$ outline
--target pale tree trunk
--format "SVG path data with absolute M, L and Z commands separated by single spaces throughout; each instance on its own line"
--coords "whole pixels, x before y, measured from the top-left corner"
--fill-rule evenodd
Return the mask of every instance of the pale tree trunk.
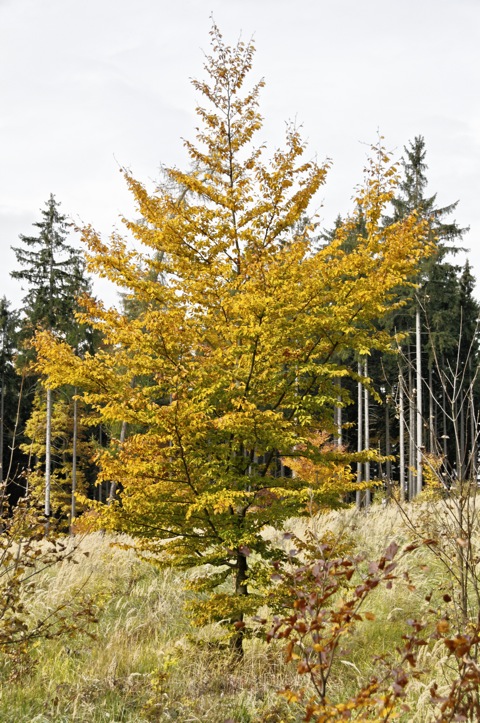
M 97 484 L 98 492 L 98 500 L 99 502 L 103 502 L 102 496 L 103 483 L 99 483 L 101 484 Z M 103 446 L 103 441 L 102 428 L 100 424 L 99 429 L 98 441 L 100 448 Z
M 415 407 L 413 378 L 411 359 L 409 354 L 408 390 L 409 410 L 408 446 L 409 453 L 408 456 L 408 478 L 409 500 L 413 499 L 415 495 L 415 482 L 416 482 L 414 474 L 415 464 Z
M 462 481 L 462 476 L 461 469 L 462 471 L 461 448 L 460 434 L 459 427 L 460 429 L 458 402 L 456 395 L 456 389 L 454 384 L 452 396 L 452 407 L 453 411 L 452 415 L 454 420 L 454 432 L 455 448 L 456 470 L 456 476 L 457 482 Z
M 49 518 L 51 514 L 51 436 L 52 414 L 52 390 L 49 388 L 46 389 L 46 441 L 45 464 L 45 514 L 46 518 Z
M 385 397 L 385 453 L 388 458 L 391 454 L 390 420 L 390 407 L 388 394 L 386 392 Z M 392 491 L 392 468 L 391 461 L 387 458 L 386 465 L 386 474 L 387 496 L 390 500 Z
M 447 443 L 448 438 L 447 431 L 447 422 L 446 399 L 446 393 L 445 386 L 446 382 L 444 376 L 442 387 L 442 413 L 443 433 L 442 437 L 443 445 L 443 451 L 444 459 L 447 460 L 447 450 L 448 452 Z
M 422 469 L 423 463 L 422 404 L 422 376 L 421 353 L 421 326 L 420 309 L 417 303 L 416 318 L 416 495 L 422 491 L 423 483 L 423 471 Z
M 357 452 L 361 453 L 363 445 L 363 389 L 362 384 L 359 380 L 357 389 L 358 391 L 357 418 Z M 362 478 L 362 463 L 357 461 L 357 482 L 361 484 Z M 359 510 L 361 508 L 362 500 L 362 493 L 360 489 L 356 491 L 356 505 Z M 358 362 L 358 375 L 361 376 L 362 372 L 362 367 L 361 362 Z
M 428 373 L 429 377 L 428 387 L 429 403 L 429 450 L 430 454 L 435 454 L 435 440 L 436 436 L 435 423 L 434 401 L 433 390 L 433 370 L 430 362 Z
M 72 479 L 71 502 L 71 508 L 70 531 L 71 535 L 73 532 L 73 522 L 76 516 L 76 498 L 75 498 L 77 486 L 77 450 L 78 428 L 78 401 L 76 397 L 77 389 L 74 389 L 73 412 L 73 429 L 72 452 Z
M 336 446 L 341 448 L 342 444 L 342 407 L 340 406 L 341 402 L 341 379 L 339 378 L 335 381 L 338 388 L 337 402 L 339 402 L 335 408 L 335 415 L 336 437 Z
M 465 401 L 464 396 L 462 391 L 460 395 L 460 441 L 459 445 L 460 459 L 460 481 L 464 482 L 466 478 L 466 469 L 465 471 L 466 463 L 466 441 L 465 426 Z
M 369 417 L 369 393 L 366 387 L 364 389 L 364 398 L 365 408 L 364 412 L 365 422 L 365 438 L 364 443 L 366 452 L 370 450 L 370 440 Z M 365 461 L 365 481 L 370 483 L 370 461 Z M 369 508 L 371 501 L 371 490 L 366 488 L 365 495 L 365 506 Z M 368 378 L 368 362 L 365 358 L 364 367 L 364 376 Z
M 469 399 L 468 398 L 470 415 L 470 452 L 469 456 L 470 474 L 470 480 L 473 482 L 477 477 L 477 445 L 478 423 L 474 402 L 473 389 L 473 383 L 471 371 L 471 360 L 469 360 L 470 372 Z
M 405 500 L 405 434 L 404 436 L 405 428 L 405 419 L 404 396 L 404 380 L 403 373 L 400 369 L 399 378 L 399 448 L 400 453 L 399 458 L 399 463 L 400 467 L 399 472 L 400 499 L 403 503 Z

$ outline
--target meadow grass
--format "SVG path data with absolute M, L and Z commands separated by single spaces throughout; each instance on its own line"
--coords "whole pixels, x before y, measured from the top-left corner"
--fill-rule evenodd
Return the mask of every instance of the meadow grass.
M 269 645 L 259 637 L 246 641 L 244 661 L 236 663 L 223 640 L 223 628 L 217 624 L 193 629 L 183 609 L 190 592 L 184 590 L 187 573 L 159 568 L 139 558 L 129 546 L 129 539 L 94 533 L 68 543 L 78 545 L 72 561 L 59 564 L 40 577 L 34 599 L 29 602 L 41 616 L 60 601 L 87 594 L 97 602 L 98 622 L 89 629 L 93 637 L 83 635 L 38 641 L 31 654 L 32 666 L 16 678 L 8 679 L 4 667 L 0 701 L 0 720 L 5 723 L 40 723 L 70 721 L 86 723 L 189 721 L 256 723 L 288 723 L 302 720 L 299 710 L 287 703 L 277 692 L 289 685 L 294 690 L 309 683 L 297 675 L 295 667 L 283 664 L 283 643 L 276 641 Z M 424 598 L 429 591 L 438 596 L 448 583 L 441 565 L 426 549 L 421 549 L 399 563 L 399 580 L 391 590 L 379 589 L 372 594 L 366 607 L 376 619 L 360 623 L 341 652 L 332 672 L 331 693 L 333 700 L 352 693 L 374 669 L 374 656 L 393 652 L 406 631 L 406 619 L 422 615 L 428 606 Z M 292 520 L 284 527 L 301 538 L 309 530 L 320 537 L 329 531 L 332 539 L 345 542 L 355 551 L 362 551 L 370 560 L 378 557 L 389 542 L 408 543 L 411 535 L 397 506 L 373 506 L 368 513 L 345 510 L 321 515 L 309 520 Z M 411 710 L 403 719 L 416 722 L 432 720 L 427 679 L 412 682 L 407 697 Z M 425 669 L 445 670 L 445 686 L 449 675 L 446 657 L 440 647 L 431 646 L 420 654 Z M 280 530 L 267 529 L 264 534 L 284 546 L 288 545 Z M 411 515 L 423 515 L 421 504 L 411 508 Z M 407 571 L 409 580 L 401 580 Z

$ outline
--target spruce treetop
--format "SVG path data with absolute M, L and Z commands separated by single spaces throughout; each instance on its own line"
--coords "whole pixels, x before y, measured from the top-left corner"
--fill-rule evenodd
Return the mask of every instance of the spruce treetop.
M 60 212 L 60 204 L 51 193 L 45 208 L 41 210 L 42 220 L 33 224 L 38 231 L 37 235 L 20 235 L 22 246 L 13 247 L 20 268 L 11 272 L 11 276 L 23 282 L 22 287 L 26 293 L 23 300 L 23 313 L 25 317 L 24 334 L 25 338 L 32 337 L 36 329 L 48 329 L 70 335 L 75 326 L 74 315 L 77 295 L 90 291 L 90 285 L 85 274 L 85 264 L 81 253 L 70 245 L 67 240 L 70 227 L 67 217 Z

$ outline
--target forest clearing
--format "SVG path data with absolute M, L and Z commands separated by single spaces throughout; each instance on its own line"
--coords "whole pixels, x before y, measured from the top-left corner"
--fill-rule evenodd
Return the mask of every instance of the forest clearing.
M 68 243 L 72 225 L 52 193 L 33 235 L 21 235 L 12 276 L 24 285 L 23 307 L 15 312 L 6 298 L 1 301 L 1 358 L 0 467 L 1 498 L 0 721 L 31 721 L 181 721 L 281 723 L 343 721 L 472 721 L 480 719 L 480 611 L 478 506 L 480 407 L 479 303 L 475 300 L 472 267 L 453 263 L 466 230 L 450 219 L 457 202 L 441 207 L 427 190 L 425 138 L 416 135 L 395 163 L 380 136 L 372 146 L 349 214 L 324 230 L 314 207 L 331 165 L 309 156 L 298 126 L 286 124 L 284 145 L 268 154 L 259 106 L 264 80 L 250 81 L 255 49 L 252 41 L 229 46 L 213 20 L 202 79 L 191 81 L 198 96 L 196 137 L 185 142 L 188 168 L 162 167 L 160 181 L 147 186 L 124 167 L 120 170 L 137 212 L 107 238 L 88 225 L 79 227 L 84 251 Z M 108 306 L 92 293 L 92 273 L 112 283 L 119 292 L 119 304 Z
M 85 634 L 74 630 L 51 639 L 34 641 L 23 658 L 2 663 L 3 686 L 0 701 L 0 719 L 6 723 L 78 721 L 136 723 L 178 721 L 275 723 L 305 720 L 306 705 L 311 698 L 320 700 L 307 675 L 296 672 L 303 656 L 286 663 L 287 640 L 266 641 L 266 635 L 272 628 L 273 614 L 265 603 L 257 612 L 266 622 L 247 620 L 250 633 L 240 662 L 229 644 L 230 629 L 219 621 L 193 627 L 185 607 L 194 594 L 187 586 L 196 570 L 182 573 L 166 566 L 162 570 L 140 559 L 128 546 L 132 540 L 92 532 L 67 543 L 76 547 L 75 560 L 61 563 L 37 579 L 34 592 L 26 594 L 27 620 L 53 610 L 60 600 L 67 601 L 66 616 L 81 627 L 81 600 L 94 599 L 96 622 L 88 621 Z M 391 589 L 383 585 L 373 588 L 358 611 L 360 618 L 345 630 L 333 659 L 327 693 L 332 705 L 345 704 L 327 717 L 313 715 L 309 720 L 345 720 L 349 701 L 352 720 L 398 720 L 419 722 L 457 720 L 454 708 L 442 705 L 449 699 L 466 701 L 468 681 L 477 701 L 478 679 L 464 673 L 460 691 L 452 685 L 462 674 L 461 658 L 448 643 L 462 626 L 458 593 L 459 568 L 454 559 L 452 544 L 436 551 L 431 542 L 408 553 L 398 564 Z M 325 554 L 336 560 L 366 555 L 353 579 L 342 588 L 345 599 L 366 573 L 369 561 L 380 559 L 388 539 L 402 547 L 436 533 L 445 531 L 449 512 L 445 502 L 432 499 L 410 505 L 407 520 L 396 504 L 372 506 L 367 512 L 351 510 L 330 512 L 305 520 L 289 520 L 284 528 L 303 539 L 309 529 L 317 540 L 316 562 Z M 385 677 L 385 686 L 372 694 L 372 700 L 360 702 L 359 692 L 374 676 Z M 408 652 L 415 655 L 415 663 L 405 660 L 405 636 L 413 633 L 429 642 Z M 383 694 L 396 687 L 399 694 L 390 710 L 382 715 L 376 713 Z M 267 533 L 287 550 L 293 543 L 273 528 Z M 289 615 L 294 611 L 286 599 L 273 603 L 279 615 Z M 477 672 L 477 637 L 468 653 Z M 479 533 L 476 515 L 471 543 L 478 549 Z M 337 596 L 319 608 L 336 607 Z M 422 632 L 411 625 L 413 620 L 426 625 Z M 471 589 L 470 603 L 478 606 L 478 599 Z M 267 602 L 270 592 L 268 584 L 262 593 Z M 405 668 L 405 681 L 398 673 Z M 326 539 L 331 547 L 320 547 Z

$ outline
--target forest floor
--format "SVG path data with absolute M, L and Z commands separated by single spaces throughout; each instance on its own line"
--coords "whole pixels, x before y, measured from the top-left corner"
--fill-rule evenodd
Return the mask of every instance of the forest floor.
M 225 640 L 225 626 L 217 623 L 194 629 L 183 607 L 192 594 L 184 586 L 189 573 L 159 568 L 139 558 L 128 546 L 129 539 L 92 533 L 69 544 L 78 544 L 75 563 L 61 563 L 42 576 L 31 604 L 42 615 L 60 600 L 87 595 L 98 607 L 98 622 L 89 628 L 91 634 L 37 641 L 24 668 L 13 672 L 6 663 L 0 666 L 3 682 L 0 694 L 0 722 L 5 723 L 40 723 L 68 721 L 87 723 L 138 723 L 171 721 L 220 723 L 285 723 L 304 720 L 301 709 L 288 703 L 278 692 L 287 687 L 297 690 L 308 683 L 298 676 L 295 664 L 285 662 L 285 641 L 266 642 L 260 634 L 245 641 L 245 659 L 236 663 Z M 373 593 L 367 604 L 373 621 L 361 621 L 333 667 L 330 686 L 333 698 L 355 691 L 357 685 L 371 674 L 374 656 L 390 652 L 401 643 L 408 618 L 421 616 L 428 606 L 424 596 L 432 589 L 438 594 L 450 585 L 442 567 L 426 547 L 401 564 L 408 568 L 410 580 Z M 305 521 L 293 520 L 285 527 L 301 537 L 308 528 L 321 538 L 329 530 L 335 539 L 347 540 L 351 551 L 364 553 L 368 559 L 376 559 L 393 539 L 401 546 L 412 541 L 408 524 L 396 505 L 373 505 L 367 513 L 350 510 L 326 513 Z M 423 723 L 435 719 L 429 705 L 429 676 L 411 683 L 406 699 L 410 709 L 401 720 Z M 422 651 L 424 669 L 439 669 L 441 654 L 433 645 Z M 419 520 L 429 509 L 418 505 L 413 516 Z M 280 531 L 269 530 L 268 535 L 282 539 Z M 268 618 L 268 609 L 260 612 Z

